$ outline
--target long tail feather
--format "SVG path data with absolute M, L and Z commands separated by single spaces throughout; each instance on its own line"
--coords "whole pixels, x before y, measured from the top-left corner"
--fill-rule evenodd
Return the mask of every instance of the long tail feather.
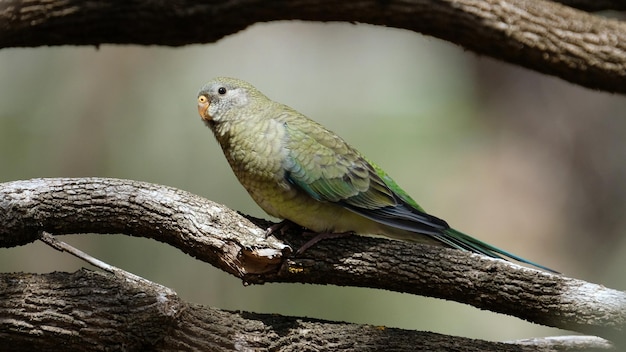
M 435 238 L 454 248 L 466 250 L 477 253 L 479 253 L 493 258 L 506 259 L 502 257 L 507 257 L 522 263 L 526 264 L 554 273 L 560 273 L 556 271 L 528 260 L 498 248 L 483 242 L 454 229 L 449 228 L 440 236 L 434 236 Z

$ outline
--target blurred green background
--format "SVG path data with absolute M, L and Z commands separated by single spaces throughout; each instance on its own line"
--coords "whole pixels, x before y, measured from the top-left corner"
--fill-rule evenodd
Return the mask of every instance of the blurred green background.
M 0 49 L 0 182 L 41 177 L 78 177 L 89 176 L 127 178 L 178 187 L 258 217 L 266 217 L 236 181 L 209 129 L 202 124 L 196 110 L 197 90 L 212 77 L 224 75 L 246 79 L 271 98 L 291 106 L 332 129 L 380 165 L 426 209 L 466 233 L 572 276 L 624 290 L 626 283 L 621 270 L 626 265 L 625 218 L 626 180 L 625 97 L 583 89 L 565 82 L 473 54 L 450 44 L 408 31 L 363 25 L 282 22 L 257 25 L 213 44 L 174 48 L 121 46 Z M 216 307 L 382 325 L 496 340 L 553 335 L 562 332 L 451 302 L 369 289 L 281 284 L 244 287 L 239 280 L 162 243 L 119 235 L 75 235 L 62 238 L 96 257 L 174 289 L 184 299 Z M 86 264 L 36 242 L 19 248 L 0 249 L 0 271 L 32 272 L 74 271 Z

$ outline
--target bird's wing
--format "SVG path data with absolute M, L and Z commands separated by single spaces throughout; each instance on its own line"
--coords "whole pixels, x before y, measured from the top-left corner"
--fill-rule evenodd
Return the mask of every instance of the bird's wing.
M 377 165 L 371 161 L 367 160 L 372 167 L 375 171 L 378 176 L 382 179 L 386 186 L 392 190 L 401 200 L 409 205 L 414 208 L 422 212 L 425 212 L 422 207 L 418 205 L 416 201 L 412 198 L 383 170 Z
M 340 138 L 314 122 L 303 124 L 286 122 L 285 126 L 288 140 L 286 141 L 287 155 L 284 167 L 287 181 L 298 187 L 317 200 L 335 203 L 363 216 L 386 225 L 414 232 L 429 234 L 438 234 L 449 226 L 444 221 L 426 213 L 387 175 L 377 166 L 369 162 Z
M 428 214 L 379 167 L 365 159 L 360 154 L 331 132 L 311 121 L 311 123 L 290 126 L 289 122 L 285 123 L 287 133 L 285 171 L 286 180 L 319 201 L 333 202 L 367 218 L 392 227 L 430 236 L 453 248 L 462 249 L 496 258 L 507 257 L 549 271 L 555 271 L 490 245 L 449 227 L 445 221 Z

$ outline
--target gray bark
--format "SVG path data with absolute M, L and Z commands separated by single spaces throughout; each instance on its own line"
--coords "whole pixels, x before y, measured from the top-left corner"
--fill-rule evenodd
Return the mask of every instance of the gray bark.
M 76 273 L 26 274 L 0 274 L 0 290 L 3 298 L 0 302 L 0 336 L 4 351 L 71 351 L 153 350 L 160 351 L 376 351 L 384 350 L 399 351 L 517 351 L 521 352 L 542 351 L 559 351 L 562 344 L 545 339 L 505 343 L 490 342 L 436 334 L 365 325 L 358 325 L 275 315 L 226 311 L 183 302 L 172 292 L 161 288 L 82 269 Z M 584 343 L 569 351 L 607 350 L 606 342 L 592 340 L 594 344 Z
M 514 316 L 540 324 L 603 337 L 621 346 L 626 324 L 626 293 L 568 277 L 535 270 L 504 261 L 455 250 L 381 239 L 354 236 L 321 242 L 301 255 L 295 256 L 292 250 L 303 243 L 299 230 L 265 238 L 264 230 L 269 224 L 262 220 L 247 218 L 221 205 L 183 191 L 164 186 L 119 179 L 85 178 L 81 179 L 38 179 L 0 184 L 0 247 L 13 247 L 37 240 L 43 231 L 61 234 L 89 232 L 98 233 L 119 233 L 156 239 L 176 247 L 249 283 L 294 282 L 371 287 L 447 299 Z M 531 350 L 560 351 L 596 350 L 608 348 L 605 340 L 589 339 L 585 344 L 552 340 L 499 344 L 439 335 L 284 317 L 229 312 L 195 306 L 182 302 L 170 291 L 158 285 L 135 284 L 115 277 L 82 271 L 74 274 L 3 274 L 0 290 L 0 336 L 18 350 L 29 344 L 46 344 L 55 339 L 68 338 L 82 349 L 95 349 L 94 339 L 121 346 L 151 346 L 160 350 L 177 349 L 176 343 L 187 343 L 198 350 L 213 345 L 214 349 L 235 350 L 242 346 L 257 346 L 262 351 L 276 347 L 277 339 L 284 343 L 278 350 L 301 350 L 303 342 L 324 350 L 376 350 L 393 340 L 399 350 L 414 350 L 418 344 L 425 350 L 446 350 L 519 351 Z M 132 318 L 133 330 L 91 335 L 92 331 L 111 329 L 108 319 L 129 322 L 126 314 L 140 312 L 154 316 Z M 166 330 L 162 333 L 152 333 L 152 322 Z M 118 289 L 109 302 L 110 294 L 94 294 Z M 73 328 L 67 321 L 80 325 L 81 329 Z M 81 286 L 82 279 L 95 281 Z M 143 304 L 155 308 L 144 312 Z M 261 324 L 251 331 L 249 324 Z M 309 327 L 314 334 L 302 334 Z M 145 332 L 141 332 L 142 324 L 147 324 Z M 80 303 L 65 304 L 73 299 Z M 126 284 L 141 287 L 126 288 Z

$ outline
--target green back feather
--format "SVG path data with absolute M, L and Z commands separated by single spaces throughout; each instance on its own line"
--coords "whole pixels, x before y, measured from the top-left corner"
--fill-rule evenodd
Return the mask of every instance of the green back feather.
M 376 164 L 369 160 L 368 161 L 373 168 L 378 176 L 381 178 L 388 188 L 392 190 L 398 197 L 411 206 L 417 210 L 423 212 L 425 212 L 422 207 L 417 204 L 417 202 L 408 195 L 389 175 Z

